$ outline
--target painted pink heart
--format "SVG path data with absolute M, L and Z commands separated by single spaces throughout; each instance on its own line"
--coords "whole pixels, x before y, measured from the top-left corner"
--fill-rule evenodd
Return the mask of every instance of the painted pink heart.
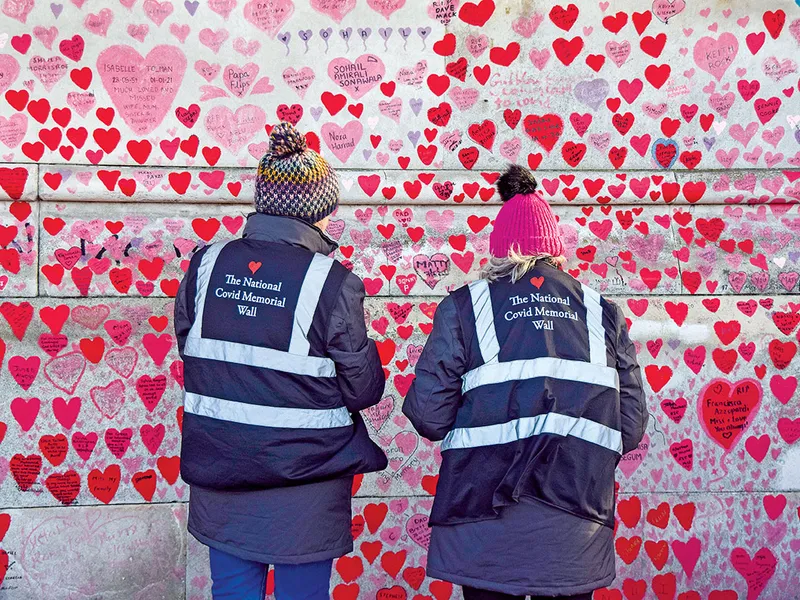
M 410 517 L 406 523 L 406 531 L 412 540 L 426 550 L 429 546 L 432 532 L 429 523 L 429 518 L 427 514 L 415 514 Z
M 630 42 L 626 41 L 620 43 L 612 40 L 606 43 L 605 50 L 607 55 L 615 65 L 619 68 L 626 62 L 630 55 L 631 51 L 631 46 Z
M 86 359 L 81 352 L 71 352 L 52 359 L 45 364 L 44 369 L 45 377 L 57 388 L 69 394 L 74 393 L 84 373 L 87 363 Z
M 47 91 L 52 90 L 55 85 L 67 74 L 68 68 L 65 60 L 60 56 L 53 56 L 46 59 L 40 56 L 33 56 L 29 62 L 29 68 L 35 77 L 40 81 Z
M 394 397 L 390 395 L 385 397 L 377 404 L 363 411 L 365 418 L 372 426 L 377 433 L 380 430 L 389 418 L 394 410 Z
M 489 46 L 489 38 L 484 34 L 477 35 L 471 34 L 466 37 L 466 45 L 467 49 L 473 57 L 478 58 Z
M 259 40 L 252 40 L 248 41 L 243 38 L 239 37 L 235 39 L 233 44 L 234 50 L 247 57 L 252 57 L 258 52 L 261 47 Z
M 738 52 L 739 46 L 738 39 L 732 34 L 727 32 L 720 35 L 718 39 L 708 36 L 702 37 L 695 45 L 693 53 L 695 63 L 699 68 L 709 73 L 720 81 L 725 72 L 732 64 Z
M 145 14 L 158 26 L 160 26 L 168 16 L 169 17 L 173 10 L 173 6 L 170 2 L 166 0 L 162 2 L 158 0 L 145 0 L 143 7 Z
M 403 104 L 401 98 L 394 98 L 390 101 L 380 101 L 378 107 L 381 114 L 394 121 L 399 123 Z
M 504 158 L 513 163 L 515 163 L 521 149 L 522 143 L 521 138 L 515 137 L 511 139 L 503 142 L 500 147 L 500 155 Z
M 149 31 L 149 26 L 146 24 L 129 24 L 127 27 L 127 33 L 136 40 L 143 43 Z
M 395 78 L 397 82 L 405 85 L 420 86 L 423 82 L 428 69 L 427 61 L 421 60 L 412 67 L 402 67 L 399 69 Z
M 207 0 L 207 4 L 210 10 L 220 15 L 225 19 L 227 19 L 236 6 L 237 2 L 236 0 Z
M 357 146 L 363 134 L 363 127 L 358 120 L 353 120 L 341 127 L 337 124 L 328 122 L 324 124 L 321 129 L 322 140 L 331 151 L 342 163 L 346 162 Z
M 12 400 L 10 406 L 12 414 L 20 426 L 21 429 L 26 432 L 30 430 L 33 426 L 39 413 L 41 406 L 41 401 L 37 398 L 26 399 L 18 397 Z
M 523 16 L 519 17 L 512 22 L 512 30 L 518 34 L 525 38 L 529 38 L 533 36 L 544 19 L 543 14 L 535 13 L 529 17 L 525 17 Z
M 52 43 L 58 34 L 58 30 L 54 27 L 47 28 L 40 26 L 36 26 L 33 31 L 35 36 L 48 50 L 52 50 Z
M 290 67 L 283 71 L 282 76 L 285 83 L 297 93 L 303 99 L 308 89 L 315 79 L 314 71 L 309 67 L 304 67 L 298 71 Z
M 367 0 L 367 4 L 370 8 L 383 16 L 388 20 L 391 15 L 405 5 L 405 0 Z
M 645 434 L 642 439 L 637 448 L 622 457 L 618 465 L 618 469 L 628 478 L 641 466 L 645 459 L 649 450 L 650 444 L 649 436 Z
M 278 32 L 294 12 L 294 3 L 290 0 L 251 0 L 244 6 L 244 15 L 246 20 L 255 26 L 268 34 L 271 38 L 275 38 Z
M 97 69 L 104 87 L 122 118 L 137 135 L 149 134 L 161 124 L 177 94 L 184 76 L 187 64 L 186 57 L 180 49 L 174 46 L 166 45 L 155 46 L 144 58 L 133 47 L 125 45 L 115 45 L 107 48 L 100 53 L 97 60 Z M 122 72 L 129 82 L 124 85 L 116 82 Z M 142 102 L 141 97 L 156 96 L 151 102 Z
M 410 431 L 408 432 L 401 432 L 396 435 L 394 441 L 397 446 L 405 456 L 411 456 L 415 451 L 419 444 L 419 436 L 415 433 Z
M 416 255 L 413 259 L 413 266 L 415 270 L 423 279 L 428 287 L 433 290 L 440 281 L 449 274 L 450 268 L 450 259 L 445 255 L 441 253 L 437 253 L 430 256 L 423 254 Z
M 209 83 L 218 75 L 221 68 L 220 64 L 210 64 L 204 60 L 199 60 L 194 63 L 195 71 Z
M 728 92 L 724 95 L 715 92 L 710 95 L 709 102 L 710 106 L 724 118 L 727 118 L 729 111 L 735 100 L 734 92 Z
M 789 58 L 780 60 L 773 56 L 773 57 L 766 58 L 762 64 L 762 69 L 766 76 L 776 82 L 777 82 L 789 75 L 796 73 L 798 69 L 797 63 Z
M 104 360 L 115 373 L 126 379 L 134 372 L 138 359 L 138 353 L 134 348 L 128 347 L 122 348 L 113 348 L 106 353 Z
M 311 0 L 310 4 L 313 9 L 332 18 L 336 23 L 340 23 L 343 18 L 356 6 L 356 0 Z
M 682 12 L 685 8 L 685 0 L 654 0 L 652 7 L 653 14 L 660 20 L 665 23 L 671 18 Z
M 25 25 L 27 18 L 34 6 L 34 0 L 4 0 L 2 7 L 2 11 L 4 15 L 19 21 Z
M 85 118 L 88 113 L 94 108 L 97 99 L 93 93 L 73 92 L 69 92 L 67 95 L 67 104 L 80 115 Z
M 173 35 L 182 43 L 184 43 L 188 37 L 190 33 L 190 29 L 189 25 L 184 24 L 180 25 L 176 23 L 172 23 L 169 27 L 169 32 Z
M 758 130 L 758 123 L 752 122 L 745 127 L 738 123 L 731 126 L 729 132 L 732 138 L 740 142 L 743 146 L 747 146 L 752 138 Z
M 385 66 L 381 58 L 373 54 L 364 54 L 352 62 L 348 59 L 343 57 L 337 58 L 331 61 L 328 66 L 328 75 L 334 82 L 355 100 L 359 99 L 383 80 L 385 73 Z
M 12 86 L 18 77 L 20 70 L 20 66 L 17 60 L 12 56 L 8 54 L 0 54 L 0 94 L 4 94 L 6 90 Z
M 113 20 L 113 13 L 109 8 L 104 8 L 96 14 L 91 13 L 87 15 L 84 21 L 84 25 L 86 29 L 95 34 L 102 37 L 106 36 L 109 28 Z
M 109 419 L 113 419 L 122 407 L 125 401 L 125 387 L 122 381 L 117 379 L 105 386 L 98 386 L 90 389 L 90 396 L 93 402 L 102 415 Z
M 224 42 L 229 38 L 229 32 L 225 29 L 221 29 L 213 32 L 210 28 L 205 28 L 200 31 L 199 37 L 200 43 L 211 49 L 216 55 Z
M 266 114 L 260 107 L 253 105 L 245 105 L 238 108 L 235 113 L 226 106 L 216 106 L 207 113 L 205 120 L 205 127 L 216 141 L 235 154 L 252 139 L 263 127 L 266 122 Z
M 93 331 L 97 330 L 100 326 L 108 317 L 110 313 L 110 308 L 104 304 L 96 304 L 98 305 L 88 306 L 79 305 L 74 307 L 71 313 L 71 317 L 74 322 Z M 104 227 L 104 221 L 100 220 L 101 227 Z
M 465 111 L 469 109 L 478 101 L 479 95 L 478 90 L 473 88 L 463 88 L 459 86 L 455 86 L 448 91 L 448 95 L 454 103 L 461 111 Z
M 790 24 L 789 29 L 790 32 L 799 45 L 800 43 L 800 18 L 796 19 Z
M 249 63 L 241 67 L 233 64 L 226 66 L 223 72 L 223 81 L 225 85 L 232 94 L 239 98 L 243 98 L 256 80 L 259 70 L 258 64 L 253 63 Z
M 23 141 L 27 130 L 28 120 L 26 116 L 20 113 L 16 113 L 7 119 L 0 115 L 0 142 L 9 148 L 14 148 Z
M 260 159 L 269 150 L 269 145 L 266 141 L 258 144 L 248 144 L 248 153 L 256 159 Z
M 745 579 L 748 589 L 747 600 L 756 600 L 764 590 L 777 569 L 777 560 L 773 553 L 767 548 L 762 548 L 751 558 L 746 549 L 736 548 L 731 552 L 730 559 L 735 570 Z
M 549 50 L 545 48 L 541 50 L 534 48 L 530 50 L 529 56 L 530 60 L 533 64 L 538 70 L 543 70 L 550 58 L 551 54 Z

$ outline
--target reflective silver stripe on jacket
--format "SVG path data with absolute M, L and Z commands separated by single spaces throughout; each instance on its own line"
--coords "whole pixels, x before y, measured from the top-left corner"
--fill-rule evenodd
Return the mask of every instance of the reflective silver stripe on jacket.
M 328 257 L 315 253 L 306 273 L 300 290 L 297 304 L 295 311 L 290 343 L 288 353 L 308 356 L 310 348 L 307 336 L 320 298 L 325 281 L 333 264 L 333 260 Z
M 468 285 L 472 302 L 481 354 L 485 363 L 496 363 L 498 359 L 499 347 L 494 322 L 494 318 L 488 281 L 480 279 Z
M 249 404 L 186 392 L 184 406 L 186 412 L 223 421 L 264 427 L 306 429 L 329 429 L 353 425 L 349 412 L 345 407 L 333 409 L 307 409 L 278 407 Z
M 476 322 L 476 328 L 482 356 L 486 363 L 462 375 L 462 394 L 482 385 L 502 383 L 508 381 L 547 377 L 619 389 L 619 381 L 616 369 L 607 365 L 605 334 L 602 323 L 602 310 L 599 293 L 583 285 L 584 303 L 586 307 L 590 362 L 546 357 L 505 362 L 496 361 L 499 350 L 488 283 L 484 280 L 479 280 L 469 286 Z M 486 361 L 488 355 L 492 360 Z
M 215 339 L 186 337 L 185 354 L 196 357 L 263 368 L 300 375 L 307 375 L 317 377 L 336 377 L 335 365 L 332 360 L 324 357 L 315 357 L 295 355 L 283 351 L 262 347 Z
M 620 432 L 594 421 L 583 418 L 578 418 L 555 413 L 547 413 L 530 417 L 526 417 L 495 425 L 455 429 L 449 432 L 442 442 L 441 450 L 464 449 L 509 443 L 543 434 L 552 434 L 579 438 L 621 454 L 622 450 L 622 441 Z
M 471 390 L 481 386 L 502 383 L 509 381 L 522 380 L 544 377 L 589 384 L 618 389 L 619 385 L 618 374 L 614 368 L 595 365 L 582 361 L 569 360 L 550 357 L 509 361 L 483 365 L 466 373 L 462 378 L 462 393 L 466 393 Z
M 194 357 L 241 364 L 261 368 L 265 368 L 300 375 L 308 375 L 318 377 L 336 377 L 335 363 L 329 358 L 308 356 L 309 350 L 307 334 L 328 274 L 334 261 L 328 257 L 315 254 L 307 271 L 300 292 L 293 325 L 289 352 L 234 342 L 202 337 L 202 324 L 207 292 L 212 272 L 221 251 L 228 242 L 212 244 L 204 254 L 198 267 L 195 306 L 195 320 L 187 336 L 185 354 Z
M 587 323 L 590 355 L 590 360 L 591 364 L 606 366 L 608 365 L 606 349 L 605 334 L 602 322 L 602 314 L 601 297 L 596 291 L 582 284 L 584 301 L 587 313 Z
M 488 282 L 482 281 L 469 285 L 481 353 L 484 359 L 489 355 L 492 359 L 462 375 L 462 393 L 487 385 L 545 377 L 600 386 L 619 390 L 619 378 L 616 369 L 608 366 L 605 337 L 602 321 L 602 309 L 599 293 L 583 285 L 583 294 L 586 310 L 590 361 L 585 361 L 546 357 L 498 362 L 499 349 Z M 442 451 L 509 443 L 541 434 L 552 434 L 576 437 L 620 453 L 622 449 L 621 432 L 591 420 L 554 413 L 546 413 L 494 425 L 453 429 L 446 436 L 441 447 Z

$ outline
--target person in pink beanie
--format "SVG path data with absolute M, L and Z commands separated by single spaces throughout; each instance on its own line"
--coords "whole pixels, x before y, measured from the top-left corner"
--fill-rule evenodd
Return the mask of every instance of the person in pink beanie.
M 439 302 L 431 334 L 416 366 L 416 377 L 404 401 L 403 412 L 422 436 L 440 443 L 442 461 L 430 522 L 433 530 L 428 554 L 427 575 L 462 585 L 465 600 L 490 600 L 522 597 L 590 600 L 592 592 L 614 581 L 615 469 L 623 455 L 635 449 L 645 433 L 648 417 L 640 370 L 622 311 L 616 306 L 563 270 L 564 246 L 556 218 L 547 202 L 536 192 L 537 182 L 529 170 L 515 165 L 503 173 L 496 184 L 503 202 L 490 236 L 490 256 L 479 280 L 457 290 Z

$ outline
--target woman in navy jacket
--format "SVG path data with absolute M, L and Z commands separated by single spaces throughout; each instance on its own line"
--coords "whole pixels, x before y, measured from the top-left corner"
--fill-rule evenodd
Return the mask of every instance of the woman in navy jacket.
M 351 494 L 354 474 L 383 470 L 388 462 L 382 450 L 371 441 L 359 412 L 381 400 L 385 382 L 375 343 L 368 338 L 364 318 L 364 286 L 359 278 L 329 256 L 338 246 L 322 232 L 340 197 L 337 176 L 321 156 L 306 146 L 305 138 L 286 122 L 273 129 L 269 151 L 260 162 L 256 183 L 255 212 L 249 216 L 241 239 L 218 242 L 199 250 L 192 258 L 175 303 L 175 329 L 184 366 L 185 393 L 180 475 L 191 486 L 188 532 L 209 547 L 214 600 L 264 600 L 269 565 L 275 565 L 275 593 L 278 600 L 328 600 L 332 560 L 352 551 Z
M 457 290 L 439 303 L 430 337 L 416 367 L 416 378 L 406 397 L 403 411 L 421 434 L 431 440 L 442 440 L 442 466 L 430 522 L 433 528 L 427 566 L 428 575 L 463 585 L 465 600 L 534 596 L 589 600 L 593 591 L 614 581 L 614 470 L 622 455 L 636 448 L 644 433 L 648 419 L 640 371 L 624 317 L 619 308 L 562 270 L 563 246 L 554 214 L 536 190 L 536 181 L 527 169 L 512 165 L 496 184 L 504 204 L 496 218 L 490 240 L 490 259 L 480 280 Z

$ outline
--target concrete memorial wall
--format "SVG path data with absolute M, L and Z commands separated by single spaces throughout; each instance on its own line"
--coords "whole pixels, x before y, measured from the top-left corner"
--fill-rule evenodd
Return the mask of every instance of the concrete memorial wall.
M 596 599 L 721 600 L 800 599 L 800 402 L 798 394 L 800 327 L 800 1 L 591 0 L 559 3 L 525 0 L 0 0 L 0 599 L 210 599 L 207 553 L 185 530 L 188 487 L 178 478 L 183 374 L 172 329 L 173 296 L 191 255 L 208 243 L 240 234 L 252 201 L 255 166 L 266 148 L 270 127 L 282 119 L 295 123 L 340 173 L 343 200 L 327 231 L 341 244 L 335 256 L 366 281 L 366 325 L 378 344 L 387 379 L 385 398 L 364 417 L 389 456 L 388 470 L 356 479 L 353 518 L 354 554 L 334 562 L 333 599 L 446 600 L 460 598 L 458 587 L 426 577 L 427 518 L 436 488 L 440 449 L 418 436 L 400 411 L 437 305 L 446 292 L 475 278 L 487 255 L 489 230 L 499 202 L 492 184 L 510 161 L 530 165 L 560 220 L 572 274 L 617 301 L 627 315 L 645 377 L 651 421 L 643 443 L 619 463 L 616 541 L 618 579 Z

